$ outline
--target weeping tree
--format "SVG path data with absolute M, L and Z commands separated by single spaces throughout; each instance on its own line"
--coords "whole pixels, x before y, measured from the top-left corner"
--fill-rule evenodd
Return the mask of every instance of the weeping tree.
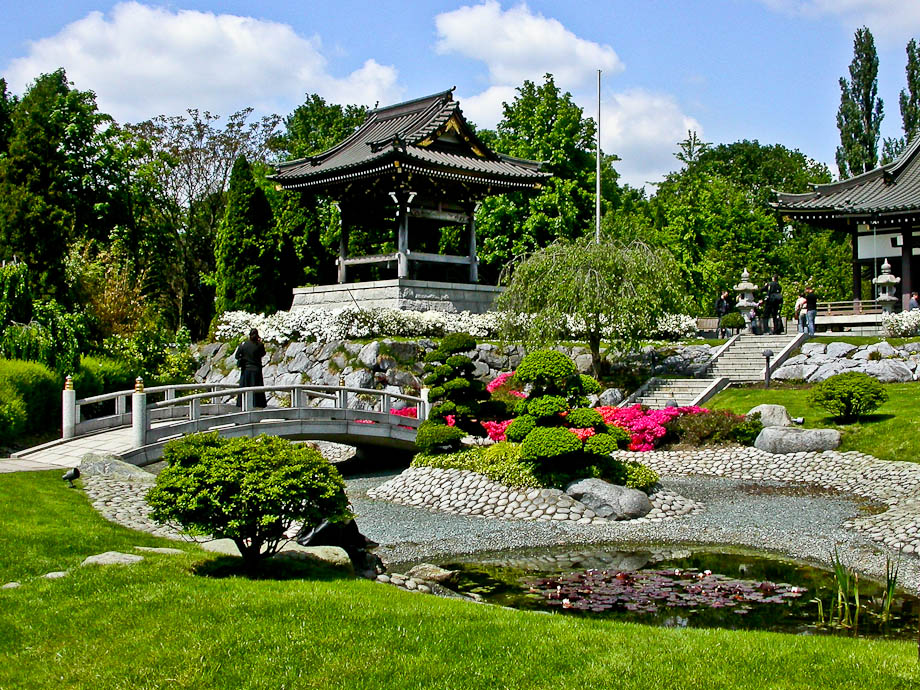
M 602 364 L 601 342 L 607 340 L 626 350 L 633 349 L 653 331 L 661 315 L 678 311 L 686 293 L 681 287 L 679 268 L 670 253 L 638 241 L 623 243 L 603 237 L 600 243 L 585 237 L 572 241 L 559 241 L 509 264 L 503 272 L 501 283 L 508 286 L 496 305 L 503 312 L 502 331 L 506 337 L 537 346 L 578 337 L 587 340 L 592 356 L 594 373 L 600 376 Z

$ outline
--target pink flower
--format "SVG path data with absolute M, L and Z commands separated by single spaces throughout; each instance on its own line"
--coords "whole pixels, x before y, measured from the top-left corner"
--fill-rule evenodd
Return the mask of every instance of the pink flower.
M 456 422 L 456 419 L 454 415 L 445 415 L 445 422 L 447 426 L 451 427 L 455 426 Z
M 584 442 L 588 438 L 595 435 L 595 429 L 588 427 L 590 428 L 568 428 L 569 431 L 578 437 L 580 441 Z
M 491 440 L 496 441 L 506 441 L 506 430 L 513 420 L 509 419 L 501 422 L 497 422 L 491 421 L 481 422 Z
M 393 409 L 390 410 L 390 414 L 405 417 L 413 418 L 417 418 L 418 414 L 418 409 L 416 405 L 412 407 L 407 407 L 399 410 Z
M 498 375 L 490 382 L 486 385 L 486 389 L 489 393 L 493 393 L 497 389 L 503 385 L 511 378 L 512 378 L 515 372 L 506 372 Z
M 357 422 L 355 423 L 366 424 L 376 424 L 377 422 L 367 419 L 358 419 L 353 421 Z
M 617 408 L 608 406 L 596 408 L 603 418 L 605 423 L 609 425 L 619 426 L 631 434 L 630 450 L 637 451 L 648 451 L 653 450 L 656 444 L 666 433 L 665 425 L 673 419 L 685 414 L 693 414 L 708 413 L 707 409 L 698 406 L 676 407 L 651 410 L 644 410 L 641 405 L 637 404 L 626 408 Z

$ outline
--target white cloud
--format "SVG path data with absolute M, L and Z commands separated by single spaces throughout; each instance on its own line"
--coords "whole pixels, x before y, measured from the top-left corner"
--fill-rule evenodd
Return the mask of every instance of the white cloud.
M 623 160 L 615 165 L 623 181 L 637 187 L 663 179 L 664 175 L 676 168 L 677 164 L 673 155 L 677 148 L 677 143 L 685 139 L 690 131 L 696 131 L 702 138 L 703 128 L 698 121 L 684 113 L 674 98 L 668 94 L 651 92 L 643 89 L 632 89 L 614 95 L 602 103 L 601 128 L 602 149 L 606 152 L 616 154 Z
M 113 115 L 120 122 L 138 121 L 160 114 L 180 114 L 192 107 L 225 115 L 250 105 L 260 113 L 286 113 L 302 101 L 306 92 L 316 92 L 331 102 L 369 104 L 394 102 L 402 96 L 396 69 L 368 59 L 362 67 L 341 79 L 329 74 L 319 37 L 301 37 L 288 25 L 254 18 L 186 10 L 173 11 L 132 2 L 116 4 L 108 15 L 95 11 L 63 28 L 57 35 L 32 42 L 27 56 L 14 60 L 4 72 L 13 90 L 20 92 L 40 74 L 64 67 L 70 80 L 79 88 L 95 90 L 100 109 Z
M 874 35 L 886 40 L 902 42 L 913 36 L 920 28 L 920 3 L 916 0 L 761 0 L 762 3 L 771 9 L 795 16 L 799 16 L 807 18 L 834 17 L 847 26 L 854 27 L 862 25 L 868 26 Z
M 552 73 L 558 82 L 573 88 L 591 82 L 598 68 L 610 73 L 623 70 L 623 64 L 611 47 L 579 38 L 558 21 L 532 12 L 524 3 L 505 11 L 496 0 L 488 0 L 482 4 L 464 7 L 438 15 L 435 20 L 439 38 L 436 48 L 441 53 L 457 54 L 483 61 L 488 68 L 490 81 L 494 84 L 507 85 L 520 85 L 526 80 L 538 80 L 546 73 Z
M 512 103 L 517 93 L 515 87 L 498 85 L 490 87 L 486 90 L 473 96 L 459 97 L 464 116 L 480 128 L 494 128 L 502 118 L 503 112 L 503 103 Z

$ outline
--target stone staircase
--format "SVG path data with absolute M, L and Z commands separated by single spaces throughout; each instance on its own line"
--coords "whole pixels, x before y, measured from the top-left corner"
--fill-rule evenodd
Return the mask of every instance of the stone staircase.
M 640 403 L 652 408 L 665 407 L 671 400 L 679 406 L 699 405 L 732 383 L 752 383 L 764 380 L 765 358 L 762 351 L 769 349 L 775 353 L 771 359 L 771 371 L 783 363 L 807 338 L 806 334 L 770 335 L 759 336 L 744 334 L 732 338 L 716 351 L 712 358 L 698 370 L 693 378 L 676 378 L 654 377 L 619 405 L 624 406 Z

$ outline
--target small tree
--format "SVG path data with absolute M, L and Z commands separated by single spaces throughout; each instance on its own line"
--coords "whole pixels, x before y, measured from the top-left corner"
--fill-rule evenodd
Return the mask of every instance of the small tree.
M 499 297 L 498 308 L 506 314 L 501 328 L 507 337 L 522 340 L 529 345 L 539 346 L 575 337 L 586 337 L 592 356 L 594 373 L 600 376 L 602 361 L 600 350 L 602 338 L 608 338 L 627 348 L 635 347 L 643 336 L 652 332 L 660 315 L 675 310 L 683 294 L 676 265 L 669 253 L 637 241 L 627 244 L 606 240 L 598 243 L 587 237 L 571 242 L 557 242 L 512 266 L 507 290 Z
M 194 435 L 165 444 L 164 457 L 168 464 L 146 496 L 154 519 L 161 523 L 178 522 L 188 533 L 232 539 L 237 546 L 248 569 L 252 569 L 260 559 L 275 554 L 286 539 L 285 532 L 296 523 L 302 523 L 306 530 L 317 526 L 324 520 L 339 521 L 351 518 L 343 480 L 337 471 L 314 448 L 263 435 L 253 438 L 223 439 L 216 433 Z

